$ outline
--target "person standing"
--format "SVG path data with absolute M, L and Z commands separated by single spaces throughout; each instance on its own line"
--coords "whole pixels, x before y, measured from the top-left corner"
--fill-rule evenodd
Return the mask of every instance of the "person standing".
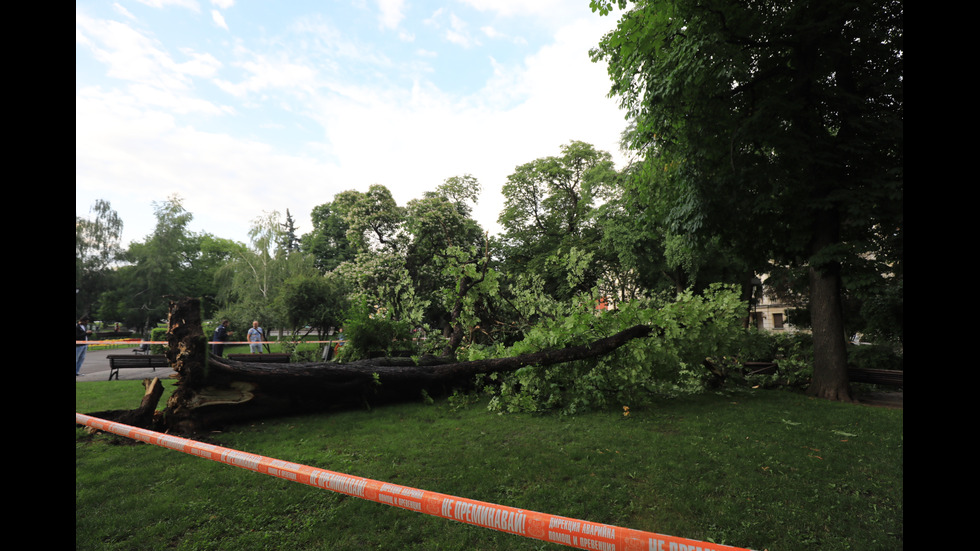
M 251 353 L 261 353 L 262 341 L 264 341 L 265 337 L 263 329 L 259 327 L 259 323 L 257 320 L 252 322 L 252 328 L 248 329 L 247 338 L 248 339 Z
M 230 322 L 228 319 L 224 319 L 214 332 L 213 339 L 212 352 L 217 356 L 221 357 L 223 353 L 224 344 L 232 333 L 228 329 Z
M 84 361 L 87 349 L 87 344 L 81 343 L 81 341 L 87 341 L 92 331 L 87 328 L 86 323 L 90 320 L 86 317 L 84 317 L 76 322 L 76 377 L 80 375 L 80 370 Z

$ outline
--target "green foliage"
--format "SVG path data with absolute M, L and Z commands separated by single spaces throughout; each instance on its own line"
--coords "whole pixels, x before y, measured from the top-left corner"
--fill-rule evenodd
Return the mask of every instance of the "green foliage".
M 284 282 L 279 297 L 289 327 L 295 329 L 307 325 L 323 334 L 329 327 L 341 325 L 343 313 L 348 307 L 347 298 L 337 279 L 316 275 L 301 274 L 292 276 Z
M 150 341 L 155 342 L 166 342 L 167 340 L 168 328 L 164 327 L 157 327 L 150 330 Z M 150 353 L 155 354 L 163 354 L 165 351 L 165 345 L 157 344 L 152 344 L 150 347 Z
M 313 256 L 315 264 L 320 271 L 324 273 L 331 271 L 344 261 L 353 260 L 355 253 L 354 246 L 347 240 L 347 231 L 351 228 L 345 217 L 344 204 L 335 205 L 334 201 L 313 207 L 311 214 L 312 231 L 301 238 L 301 249 Z
M 392 252 L 365 252 L 357 255 L 354 261 L 341 263 L 332 273 L 332 277 L 339 279 L 348 289 L 348 299 L 353 303 L 364 302 L 382 307 L 388 310 L 394 318 L 405 320 L 417 325 L 422 323 L 422 315 L 429 303 L 417 294 L 410 275 L 405 265 L 405 256 Z
M 615 170 L 610 154 L 581 141 L 573 141 L 561 146 L 561 155 L 540 158 L 516 167 L 502 188 L 505 202 L 499 221 L 504 230 L 503 241 L 505 256 L 504 263 L 507 271 L 537 274 L 545 284 L 545 291 L 561 300 L 567 300 L 576 294 L 587 291 L 605 278 L 607 260 L 614 258 L 614 253 L 601 247 L 603 229 L 596 205 L 615 199 L 620 193 L 620 174 Z M 569 255 L 573 249 L 592 255 L 592 260 L 577 287 L 569 289 L 565 274 L 548 260 L 556 255 Z
M 762 362 L 773 361 L 776 357 L 778 344 L 776 338 L 779 336 L 771 332 L 759 330 L 753 327 L 751 327 L 742 334 L 739 344 L 738 355 L 738 360 L 742 362 Z
M 871 369 L 904 370 L 904 361 L 903 354 L 896 351 L 893 347 L 886 345 L 861 345 L 859 346 L 848 346 L 848 365 L 857 368 Z
M 888 284 L 879 286 L 865 297 L 861 305 L 861 316 L 865 322 L 862 330 L 866 338 L 878 341 L 888 341 L 902 344 L 904 340 L 904 281 L 902 276 L 895 278 L 883 278 L 882 281 Z
M 606 61 L 612 90 L 634 125 L 627 142 L 647 166 L 636 177 L 637 195 L 671 235 L 688 237 L 702 251 L 690 257 L 684 247 L 669 250 L 678 261 L 707 259 L 704 248 L 716 244 L 757 272 L 768 262 L 813 269 L 810 295 L 824 307 L 813 311 L 812 328 L 819 338 L 814 395 L 841 397 L 844 333 L 843 295 L 838 283 L 865 270 L 854 268 L 886 262 L 890 270 L 902 273 L 904 156 L 904 4 L 890 0 L 829 0 L 816 4 L 805 2 L 731 2 L 720 0 L 593 0 L 592 9 L 602 14 L 632 4 L 590 54 L 594 61 Z M 670 173 L 667 185 L 657 175 Z
M 468 262 L 477 262 L 484 257 L 482 253 L 486 240 L 485 232 L 470 215 L 472 208 L 470 203 L 476 203 L 480 190 L 479 182 L 470 175 L 449 178 L 433 192 L 426 192 L 422 198 L 409 201 L 406 210 L 405 231 L 410 240 L 405 252 L 405 266 L 411 278 L 416 294 L 427 303 L 424 314 L 427 320 L 434 324 L 451 323 L 453 303 L 446 304 L 443 294 L 458 284 L 458 280 L 444 269 L 445 264 L 459 261 Z M 470 257 L 460 261 L 460 255 L 453 251 L 471 251 Z
M 209 297 L 214 295 L 212 276 L 221 260 L 215 256 L 222 247 L 202 234 L 192 233 L 186 228 L 194 216 L 185 210 L 180 197 L 172 195 L 166 202 L 154 202 L 156 221 L 155 231 L 142 242 L 133 242 L 120 257 L 121 265 L 111 273 L 111 285 L 100 297 L 99 317 L 103 319 L 120 319 L 127 325 L 144 331 L 166 317 L 169 307 L 169 296 Z M 201 302 L 204 309 L 211 306 L 210 300 Z
M 654 396 L 672 396 L 701 392 L 710 376 L 701 364 L 706 358 L 733 354 L 740 334 L 740 318 L 745 309 L 736 288 L 712 285 L 702 296 L 686 291 L 672 300 L 638 300 L 622 304 L 613 312 L 597 313 L 593 296 L 579 296 L 566 316 L 543 321 L 529 330 L 522 341 L 509 348 L 496 350 L 496 354 L 510 356 L 552 348 L 584 344 L 640 324 L 654 328 L 654 336 L 635 340 L 613 353 L 593 361 L 582 361 L 552 366 L 531 366 L 497 377 L 498 384 L 492 388 L 491 410 L 512 412 L 556 410 L 564 414 L 625 404 L 635 405 L 646 403 Z
M 393 319 L 385 308 L 370 304 L 363 300 L 353 304 L 345 317 L 344 328 L 345 343 L 338 352 L 337 361 L 344 362 L 373 357 L 391 355 L 393 350 L 400 350 L 406 347 L 411 347 L 412 327 L 409 322 Z
M 213 277 L 218 290 L 217 299 L 222 308 L 215 317 L 226 317 L 232 321 L 232 330 L 241 331 L 243 336 L 254 319 L 267 329 L 290 326 L 294 323 L 311 324 L 323 323 L 323 311 L 315 305 L 308 304 L 296 311 L 290 311 L 288 307 L 297 307 L 302 295 L 316 293 L 325 296 L 317 287 L 324 283 L 316 279 L 320 275 L 315 266 L 312 255 L 296 250 L 288 250 L 282 245 L 290 241 L 277 212 L 272 212 L 256 219 L 250 229 L 251 247 L 238 246 Z
M 404 218 L 404 209 L 398 206 L 391 193 L 385 186 L 375 184 L 370 186 L 368 191 L 363 193 L 353 190 L 346 191 L 336 197 L 334 203 L 341 211 L 348 228 L 346 235 L 348 241 L 355 250 L 361 251 L 397 248 L 401 246 L 399 231 Z
M 736 356 L 722 359 L 731 361 L 730 379 L 726 382 L 731 385 L 756 386 L 763 388 L 781 388 L 801 390 L 809 385 L 813 370 L 813 341 L 810 333 L 777 333 L 750 328 L 742 333 Z M 742 367 L 745 362 L 777 362 L 778 369 L 773 373 L 766 373 L 742 376 Z
M 782 333 L 770 331 L 764 331 L 751 327 L 740 335 L 737 359 L 741 362 L 764 362 L 775 361 L 792 358 L 806 358 L 812 355 L 812 336 L 808 333 Z
M 121 238 L 123 223 L 108 201 L 97 200 L 89 211 L 95 217 L 90 219 L 76 216 L 76 254 L 75 258 L 76 274 L 76 320 L 85 315 L 95 315 L 98 305 L 99 295 L 110 287 L 109 269 L 116 260 L 121 251 Z

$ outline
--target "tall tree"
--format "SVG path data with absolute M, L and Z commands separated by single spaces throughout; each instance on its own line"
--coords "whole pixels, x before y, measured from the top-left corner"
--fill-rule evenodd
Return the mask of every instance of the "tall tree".
M 324 273 L 330 272 L 343 262 L 353 260 L 356 254 L 355 246 L 348 240 L 347 233 L 350 228 L 345 215 L 346 211 L 343 205 L 336 200 L 319 205 L 312 209 L 311 218 L 313 228 L 311 232 L 303 235 L 301 239 L 301 249 L 313 256 L 316 266 Z
M 111 207 L 110 202 L 100 199 L 95 202 L 90 210 L 91 218 L 83 218 L 76 216 L 76 319 L 87 314 L 96 314 L 98 296 L 108 288 L 107 280 L 110 275 L 108 271 L 121 252 L 121 235 L 123 227 L 123 221 Z
M 120 258 L 125 264 L 113 273 L 114 287 L 102 295 L 101 317 L 109 319 L 116 319 L 145 331 L 166 317 L 169 307 L 168 296 L 198 296 L 201 290 L 195 286 L 196 278 L 193 263 L 199 253 L 198 237 L 186 228 L 194 216 L 184 208 L 182 200 L 178 195 L 172 195 L 167 200 L 153 203 L 156 224 L 153 232 L 143 242 L 133 242 Z
M 383 185 L 375 184 L 370 186 L 367 192 L 347 191 L 335 196 L 334 203 L 342 208 L 348 228 L 348 240 L 360 251 L 387 249 L 394 250 L 401 246 L 400 232 L 404 219 L 403 208 L 398 206 L 390 191 Z
M 460 251 L 479 250 L 474 260 L 482 259 L 485 240 L 485 232 L 470 215 L 472 211 L 470 204 L 476 202 L 480 191 L 480 185 L 477 179 L 469 174 L 446 179 L 435 191 L 425 192 L 422 198 L 410 200 L 405 209 L 405 232 L 408 238 L 408 243 L 405 251 L 406 265 L 418 295 L 428 301 L 429 307 L 426 316 L 430 322 L 444 328 L 451 324 L 450 320 L 452 308 L 445 308 L 442 300 L 438 298 L 442 291 L 455 285 L 455 277 L 445 273 L 444 268 L 445 263 L 458 263 Z
M 567 298 L 584 289 L 592 288 L 600 278 L 605 252 L 600 248 L 601 230 L 594 217 L 597 199 L 606 200 L 616 187 L 619 175 L 615 170 L 610 154 L 580 140 L 561 145 L 561 155 L 540 158 L 517 167 L 502 188 L 505 204 L 498 220 L 504 229 L 503 239 L 508 273 L 537 273 L 544 277 L 548 293 Z M 567 257 L 573 249 L 593 254 L 595 260 L 587 277 L 572 286 L 567 282 L 563 262 L 555 262 L 555 258 Z
M 884 242 L 880 235 L 901 235 L 903 186 L 903 3 L 895 0 L 833 0 L 817 3 L 799 1 L 748 3 L 713 0 L 641 0 L 624 12 L 617 26 L 591 53 L 594 60 L 607 60 L 613 93 L 637 124 L 631 146 L 645 152 L 649 170 L 674 170 L 676 192 L 670 214 L 678 235 L 717 236 L 745 256 L 764 251 L 775 263 L 807 267 L 815 354 L 810 394 L 832 399 L 849 400 L 841 293 L 842 266 L 858 264 L 869 255 L 901 259 L 900 238 Z M 615 7 L 610 0 L 592 0 L 592 8 L 606 15 Z M 631 2 L 617 0 L 620 10 Z
M 288 254 L 299 249 L 300 240 L 297 234 L 297 230 L 294 219 L 288 209 L 286 209 L 286 214 L 285 221 L 281 223 L 281 240 L 280 247 Z

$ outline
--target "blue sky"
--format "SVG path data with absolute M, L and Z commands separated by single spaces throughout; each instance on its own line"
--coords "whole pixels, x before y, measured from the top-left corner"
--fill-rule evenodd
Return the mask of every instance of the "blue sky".
M 165 0 L 76 1 L 76 6 L 76 216 L 88 217 L 95 200 L 107 199 L 124 220 L 124 242 L 142 239 L 154 229 L 153 205 L 176 193 L 195 218 L 190 229 L 244 242 L 253 221 L 273 211 L 292 213 L 301 234 L 310 231 L 309 211 L 342 191 L 384 184 L 402 206 L 455 175 L 473 174 L 484 188 L 474 216 L 492 233 L 504 202 L 499 190 L 517 165 L 559 152 L 561 144 L 581 139 L 613 154 L 620 169 L 623 163 L 617 140 L 626 123 L 615 99 L 607 97 L 609 84 L 604 65 L 591 63 L 587 53 L 616 22 L 591 12 L 588 0 L 323 0 L 319 1 Z

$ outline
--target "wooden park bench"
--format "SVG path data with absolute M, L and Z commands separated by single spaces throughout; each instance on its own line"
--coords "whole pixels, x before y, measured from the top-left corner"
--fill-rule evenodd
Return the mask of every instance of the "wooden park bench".
M 898 370 L 873 369 L 857 368 L 848 368 L 848 375 L 850 382 L 865 383 L 898 387 L 904 387 L 904 371 Z
M 228 354 L 227 358 L 232 360 L 246 362 L 269 363 L 290 363 L 291 354 L 279 353 L 251 354 L 249 353 L 241 353 L 239 354 Z
M 746 362 L 742 363 L 744 375 L 769 375 L 777 372 L 779 366 L 774 362 Z
M 153 368 L 154 372 L 157 367 L 169 367 L 169 363 L 165 355 L 161 354 L 144 354 L 140 355 L 134 354 L 117 355 L 107 355 L 110 365 L 110 370 L 109 381 L 114 377 L 119 381 L 119 369 L 134 368 Z
M 848 367 L 848 377 L 850 382 L 872 384 L 897 387 L 904 387 L 904 372 L 900 370 L 870 369 Z M 776 372 L 778 368 L 776 363 L 772 362 L 745 362 L 743 365 L 743 370 L 746 375 L 767 374 L 771 374 Z

